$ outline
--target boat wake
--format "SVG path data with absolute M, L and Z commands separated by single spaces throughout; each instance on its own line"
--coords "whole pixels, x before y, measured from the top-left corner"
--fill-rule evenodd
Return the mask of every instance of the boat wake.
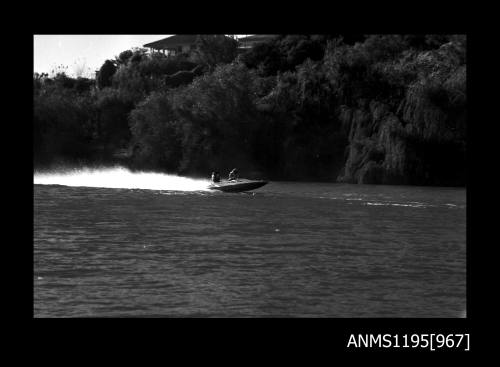
M 133 172 L 123 167 L 114 167 L 110 168 L 105 168 L 93 169 L 89 168 L 51 171 L 52 172 L 35 172 L 34 177 L 34 184 L 43 185 L 58 185 L 84 187 L 115 188 L 134 189 L 160 190 L 175 191 L 203 191 L 208 190 L 209 180 L 197 179 L 160 173 L 150 172 Z

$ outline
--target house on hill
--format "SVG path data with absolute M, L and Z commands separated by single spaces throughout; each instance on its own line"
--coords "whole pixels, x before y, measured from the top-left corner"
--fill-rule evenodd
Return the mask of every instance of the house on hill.
M 256 45 L 261 43 L 266 42 L 278 36 L 276 35 L 271 35 L 258 34 L 249 36 L 246 37 L 242 37 L 238 39 L 239 45 L 238 49 L 240 53 L 248 50 L 252 48 Z
M 196 47 L 196 43 L 197 35 L 175 35 L 160 40 L 143 45 L 143 47 L 148 48 L 152 51 L 161 52 L 168 55 L 175 55 L 181 53 L 189 53 Z
M 143 47 L 148 48 L 152 51 L 157 52 L 162 52 L 168 55 L 175 55 L 180 53 L 184 53 L 188 54 L 196 48 L 197 35 L 176 35 L 143 45 Z M 239 38 L 238 39 L 238 52 L 244 52 L 252 48 L 257 44 L 267 41 L 277 36 L 275 35 L 266 35 L 258 34 Z

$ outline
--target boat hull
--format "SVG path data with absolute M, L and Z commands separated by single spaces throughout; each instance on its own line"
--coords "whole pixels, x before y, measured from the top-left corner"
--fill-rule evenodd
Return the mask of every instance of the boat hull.
M 254 190 L 263 186 L 267 184 L 267 181 L 260 181 L 240 180 L 235 181 L 230 181 L 219 183 L 209 185 L 209 189 L 214 190 L 225 192 L 241 192 Z

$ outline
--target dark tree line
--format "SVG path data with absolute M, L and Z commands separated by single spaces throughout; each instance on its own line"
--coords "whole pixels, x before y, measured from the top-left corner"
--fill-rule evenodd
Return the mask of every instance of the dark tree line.
M 166 56 L 159 53 L 150 54 L 142 49 L 128 50 L 103 64 L 95 79 L 71 78 L 62 73 L 52 76 L 34 74 L 34 160 L 37 167 L 62 162 L 77 164 L 120 162 L 133 167 L 204 176 L 214 169 L 224 171 L 236 166 L 249 176 L 266 176 L 272 179 L 308 179 L 333 181 L 340 177 L 363 177 L 345 180 L 384 183 L 462 183 L 465 160 L 466 64 L 466 36 L 424 35 L 283 35 L 237 56 L 235 40 L 220 36 L 199 36 L 197 51 L 189 55 Z M 399 159 L 404 165 L 398 171 L 389 163 Z M 394 179 L 395 175 L 405 176 L 408 180 Z M 450 180 L 432 180 L 443 175 Z M 419 176 L 431 178 L 421 182 Z

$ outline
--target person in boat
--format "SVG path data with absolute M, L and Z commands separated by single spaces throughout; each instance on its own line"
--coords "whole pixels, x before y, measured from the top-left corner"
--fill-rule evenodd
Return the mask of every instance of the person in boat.
M 236 180 L 239 178 L 238 170 L 235 167 L 229 174 L 229 181 Z
M 218 171 L 214 171 L 213 173 L 212 171 L 212 181 L 213 183 L 217 183 L 220 182 L 220 175 Z

